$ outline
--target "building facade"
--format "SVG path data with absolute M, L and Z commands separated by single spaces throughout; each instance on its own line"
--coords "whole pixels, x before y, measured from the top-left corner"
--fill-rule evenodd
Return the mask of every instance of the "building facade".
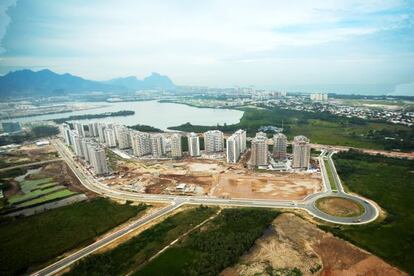
M 268 165 L 268 151 L 267 138 L 261 134 L 260 134 L 253 138 L 253 139 L 251 143 L 251 156 L 249 161 L 249 165 L 257 167 L 258 166 L 264 166 Z
M 133 150 L 134 155 L 140 157 L 151 153 L 151 141 L 150 136 L 148 133 L 140 132 L 134 132 L 132 133 L 131 134 L 131 142 Z
M 298 136 L 294 137 L 294 140 L 292 145 L 293 147 L 293 155 L 292 168 L 301 169 L 307 169 L 309 168 L 310 160 L 310 154 L 311 150 L 310 143 L 309 139 L 307 137 L 300 135 L 302 136 Z
M 174 158 L 181 158 L 182 156 L 182 150 L 181 139 L 181 135 L 179 134 L 173 134 L 170 139 L 171 147 L 171 156 Z
M 90 159 L 90 163 L 92 167 L 94 172 L 96 175 L 100 175 L 109 173 L 108 163 L 107 165 L 105 150 L 95 144 L 96 145 L 92 144 L 88 147 Z
M 224 139 L 223 132 L 222 132 L 218 130 L 211 130 L 204 133 L 204 140 L 205 152 L 208 153 L 222 152 L 224 148 Z
M 287 148 L 287 138 L 284 134 L 280 133 L 278 133 L 273 136 L 273 157 L 277 160 L 281 161 L 286 160 Z
M 117 145 L 116 137 L 115 132 L 115 130 L 111 128 L 106 128 L 104 131 L 105 140 L 105 144 L 109 147 L 116 147 Z
M 240 138 L 237 134 L 233 134 L 227 139 L 226 144 L 226 158 L 228 163 L 237 163 L 240 157 L 240 151 L 241 153 L 240 144 Z
M 160 134 L 154 134 L 156 135 L 151 135 L 151 152 L 152 156 L 157 157 L 161 157 L 165 154 L 164 149 L 164 140 L 162 135 Z
M 195 133 L 191 133 L 187 136 L 188 140 L 188 148 L 190 156 L 200 156 L 200 147 L 199 138 Z

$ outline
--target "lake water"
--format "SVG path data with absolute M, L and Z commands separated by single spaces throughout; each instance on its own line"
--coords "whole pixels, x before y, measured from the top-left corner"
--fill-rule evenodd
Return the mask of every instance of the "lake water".
M 68 117 L 72 115 L 97 114 L 107 112 L 114 112 L 122 110 L 130 110 L 135 111 L 135 115 L 119 117 L 109 117 L 90 120 L 94 121 L 121 124 L 128 126 L 138 124 L 148 125 L 165 130 L 169 127 L 183 124 L 189 122 L 194 125 L 215 125 L 231 124 L 238 123 L 243 115 L 242 111 L 226 109 L 200 108 L 180 104 L 168 103 L 160 103 L 156 101 L 141 101 L 139 102 L 124 102 L 112 103 L 104 102 L 92 103 L 102 107 L 91 109 L 64 113 L 35 116 L 12 119 L 10 121 L 27 122 L 56 119 L 59 118 Z

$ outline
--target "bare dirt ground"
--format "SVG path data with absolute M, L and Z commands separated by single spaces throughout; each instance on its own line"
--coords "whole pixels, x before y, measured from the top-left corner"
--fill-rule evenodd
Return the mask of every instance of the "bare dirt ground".
M 242 256 L 237 264 L 224 270 L 221 274 L 222 276 L 245 275 L 269 275 L 276 272 L 291 271 L 296 268 L 300 270 L 303 275 L 385 275 L 389 276 L 400 275 L 408 275 L 398 269 L 388 264 L 381 259 L 371 254 L 360 249 L 349 243 L 321 230 L 311 223 L 291 213 L 284 213 L 274 220 L 271 227 L 255 244 L 246 254 Z M 288 275 L 286 274 L 276 274 L 279 275 Z
M 39 147 L 34 144 L 23 145 L 19 148 L 3 154 L 1 156 L 2 159 L 7 162 L 9 166 L 17 165 L 36 162 L 48 160 L 58 158 L 57 153 L 54 147 L 50 145 L 44 146 Z
M 227 173 L 219 176 L 218 184 L 213 194 L 218 197 L 235 198 L 273 199 L 287 199 L 291 200 L 296 199 L 302 199 L 309 195 L 322 190 L 320 175 L 314 174 L 271 173 L 253 173 L 249 175 L 242 175 L 235 173 Z
M 190 192 L 185 193 L 189 195 L 209 195 L 227 198 L 284 199 L 302 199 L 308 195 L 322 190 L 321 176 L 317 173 L 282 173 L 272 172 L 266 173 L 249 170 L 243 166 L 242 161 L 238 164 L 228 164 L 221 160 L 201 159 L 195 159 L 188 158 L 178 161 L 120 161 L 118 164 L 118 176 L 103 181 L 108 185 L 114 185 L 120 188 L 129 188 L 135 191 L 156 194 L 179 194 L 183 191 L 177 191 L 176 186 L 182 182 L 195 189 Z
M 363 207 L 354 201 L 342 198 L 334 197 L 328 197 L 320 199 L 316 203 L 317 207 L 322 211 L 328 214 L 336 216 L 349 217 L 361 215 L 363 211 Z

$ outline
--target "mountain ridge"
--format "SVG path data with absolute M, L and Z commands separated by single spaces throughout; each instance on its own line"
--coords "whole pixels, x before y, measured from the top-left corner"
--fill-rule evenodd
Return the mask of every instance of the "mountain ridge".
M 54 96 L 58 95 L 82 92 L 134 92 L 143 89 L 175 89 L 174 83 L 166 76 L 161 75 L 157 73 L 153 73 L 142 80 L 140 80 L 134 76 L 114 79 L 107 81 L 99 81 L 89 80 L 69 73 L 59 74 L 47 69 L 36 71 L 28 69 L 21 69 L 23 70 L 12 71 L 3 76 L 0 76 L 0 97 L 36 96 Z

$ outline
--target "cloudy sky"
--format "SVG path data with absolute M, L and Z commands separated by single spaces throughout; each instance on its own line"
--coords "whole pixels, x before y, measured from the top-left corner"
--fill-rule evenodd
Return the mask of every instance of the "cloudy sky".
M 60 73 L 66 72 L 97 80 L 104 80 L 116 77 L 134 75 L 141 78 L 153 72 L 169 75 L 175 83 L 183 85 L 231 86 L 248 86 L 294 90 L 308 89 L 343 90 L 393 90 L 397 85 L 414 82 L 414 0 L 366 0 L 276 1 L 176 0 L 127 1 L 81 0 L 62 1 L 48 0 L 0 0 L 0 74 L 23 68 L 39 69 L 48 68 Z

